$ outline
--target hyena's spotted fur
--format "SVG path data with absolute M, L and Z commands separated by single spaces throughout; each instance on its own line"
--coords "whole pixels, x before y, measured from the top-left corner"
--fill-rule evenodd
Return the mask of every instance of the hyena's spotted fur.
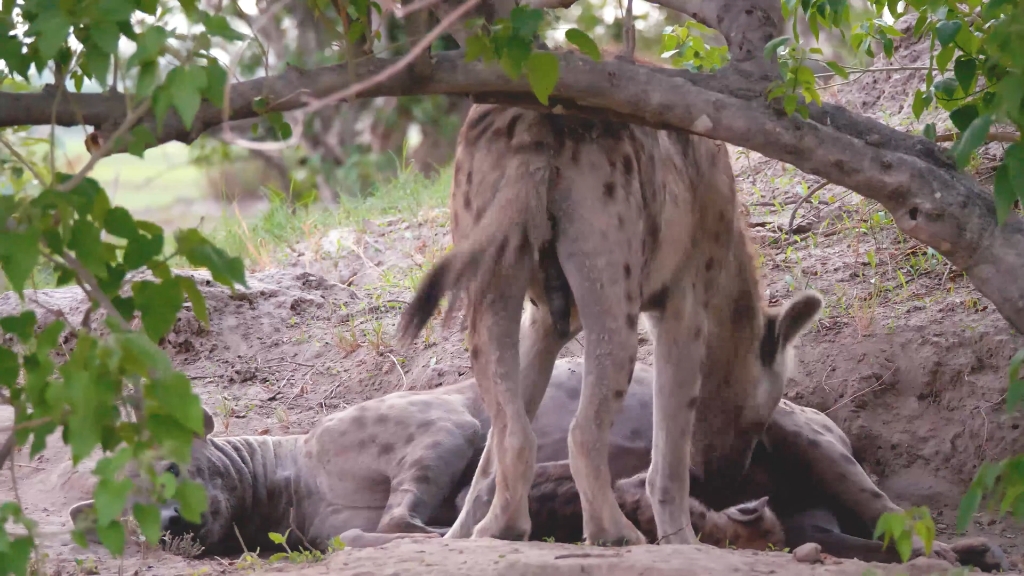
M 661 542 L 694 543 L 687 507 L 691 436 L 697 403 L 701 402 L 701 425 L 713 426 L 697 446 L 705 471 L 727 480 L 743 471 L 753 446 L 782 395 L 792 340 L 814 318 L 822 303 L 815 293 L 801 293 L 782 312 L 762 310 L 756 269 L 740 218 L 728 152 L 722 143 L 676 131 L 660 131 L 618 122 L 488 105 L 473 106 L 459 135 L 451 200 L 454 247 L 423 280 L 399 327 L 400 341 L 409 342 L 427 322 L 443 296 L 452 294 L 451 311 L 465 291 L 472 367 L 493 423 L 463 510 L 448 536 L 524 539 L 531 533 L 527 498 L 536 459 L 536 440 L 530 427 L 560 349 L 584 328 L 587 332 L 583 394 L 570 430 L 570 463 L 581 497 L 587 543 L 636 544 L 646 540 L 615 503 L 607 460 L 609 427 L 626 391 L 636 358 L 638 317 L 643 312 L 655 342 L 656 373 L 652 462 L 647 484 Z M 701 361 L 710 374 L 703 395 L 700 389 Z

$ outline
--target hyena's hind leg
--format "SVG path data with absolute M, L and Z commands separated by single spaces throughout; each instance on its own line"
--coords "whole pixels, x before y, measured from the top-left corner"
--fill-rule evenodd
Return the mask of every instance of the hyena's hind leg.
M 490 282 L 478 287 L 470 296 L 469 309 L 470 353 L 472 369 L 488 412 L 492 420 L 485 453 L 492 450 L 496 470 L 494 498 L 485 517 L 473 530 L 473 538 L 490 537 L 506 540 L 526 540 L 530 530 L 528 495 L 536 458 L 536 440 L 526 413 L 520 384 L 519 333 L 524 301 L 532 269 L 532 258 L 523 250 L 514 263 L 495 275 Z M 477 493 L 486 481 L 485 466 L 480 465 L 469 492 Z M 455 523 L 465 530 L 466 508 Z M 459 536 L 449 532 L 449 538 Z
M 570 316 L 567 304 L 572 302 L 567 283 L 562 294 L 552 294 L 552 290 L 546 290 L 543 298 L 535 296 L 526 305 L 521 324 L 520 337 L 520 383 L 523 401 L 528 418 L 532 422 L 547 389 L 558 354 L 565 345 L 582 330 L 578 319 Z M 494 443 L 491 439 L 493 427 L 471 484 L 466 494 L 465 502 L 455 523 L 445 537 L 454 538 L 467 538 L 489 510 L 495 491 Z M 545 266 L 545 278 L 560 277 L 564 279 L 561 270 Z M 545 282 L 548 286 L 554 282 Z
M 429 527 L 427 523 L 457 486 L 472 458 L 474 452 L 484 438 L 479 426 L 475 421 L 465 422 L 442 422 L 434 423 L 427 436 L 419 439 L 409 446 L 409 451 L 400 469 L 392 474 L 390 496 L 377 529 L 378 533 L 436 533 L 442 536 L 448 530 Z
M 581 497 L 586 543 L 601 545 L 633 545 L 646 543 L 644 536 L 625 516 L 615 500 L 608 460 L 610 429 L 614 418 L 618 413 L 630 383 L 637 353 L 637 321 L 640 307 L 639 298 L 639 230 L 623 230 L 622 235 L 612 240 L 614 249 L 610 249 L 606 230 L 595 224 L 601 221 L 603 207 L 577 202 L 572 214 L 560 215 L 565 240 L 559 242 L 558 253 L 576 301 L 587 339 L 584 357 L 583 382 L 579 405 L 570 427 L 568 442 L 570 468 Z

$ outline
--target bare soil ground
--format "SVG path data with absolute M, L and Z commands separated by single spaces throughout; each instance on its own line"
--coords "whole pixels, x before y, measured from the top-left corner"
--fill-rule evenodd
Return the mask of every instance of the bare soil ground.
M 958 270 L 920 244 L 900 234 L 880 206 L 830 185 L 800 207 L 796 238 L 782 235 L 795 203 L 818 182 L 785 165 L 737 148 L 734 164 L 761 259 L 766 295 L 775 304 L 804 286 L 821 291 L 828 303 L 821 319 L 799 344 L 797 369 L 785 395 L 791 400 L 826 412 L 849 434 L 857 457 L 897 504 L 928 506 L 936 517 L 940 540 L 950 540 L 958 502 L 979 464 L 1024 451 L 1023 417 L 1006 413 L 1005 404 L 1007 361 L 1024 343 Z M 390 344 L 399 313 L 421 275 L 450 243 L 445 209 L 418 214 L 364 222 L 354 228 L 312 232 L 292 247 L 287 266 L 251 273 L 248 289 L 233 294 L 196 273 L 207 299 L 212 326 L 205 331 L 189 310 L 182 312 L 165 346 L 177 366 L 193 378 L 195 389 L 218 420 L 217 435 L 304 433 L 327 413 L 397 390 L 431 388 L 470 376 L 463 335 L 434 321 L 413 350 L 398 350 Z M 615 573 L 672 574 L 863 574 L 866 566 L 855 561 L 809 568 L 780 553 L 744 553 L 711 549 L 646 547 L 620 551 L 592 551 L 570 546 L 486 542 L 408 541 L 373 550 L 344 550 L 302 574 L 476 574 L 486 570 L 504 574 L 610 574 Z M 39 521 L 48 574 L 218 574 L 235 572 L 237 559 L 191 560 L 134 546 L 121 562 L 98 548 L 82 551 L 69 542 L 67 509 L 91 491 L 90 464 L 72 471 L 68 452 L 56 437 L 47 452 L 32 461 L 18 454 L 16 485 L 6 469 L 0 479 L 0 499 L 20 498 L 30 515 Z M 921 130 L 909 108 L 923 72 L 868 73 L 853 82 L 824 91 L 829 98 L 903 129 Z M 1023 561 L 1024 526 L 981 512 L 967 533 L 994 539 L 1015 562 Z M 45 320 L 55 308 L 73 320 L 81 317 L 86 300 L 76 289 L 37 291 L 31 304 Z M 922 62 L 925 47 L 899 42 L 895 56 L 904 66 Z M 997 143 L 984 147 L 975 173 L 990 178 L 992 161 L 1002 156 Z M 945 573 L 941 567 L 927 562 L 903 567 L 902 574 Z M 20 306 L 13 294 L 0 295 L 0 314 L 9 314 Z M 563 350 L 563 356 L 580 356 L 585 345 L 585 334 Z M 642 333 L 639 360 L 650 362 L 651 344 Z M 894 573 L 891 567 L 872 566 L 878 574 Z M 293 567 L 263 566 L 295 574 Z

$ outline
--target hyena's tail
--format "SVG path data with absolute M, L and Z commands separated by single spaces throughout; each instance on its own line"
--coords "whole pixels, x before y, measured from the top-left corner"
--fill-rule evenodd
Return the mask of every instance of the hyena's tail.
M 446 320 L 455 310 L 462 292 L 487 283 L 500 270 L 512 268 L 524 258 L 533 258 L 538 248 L 552 236 L 547 210 L 548 191 L 553 170 L 550 157 L 545 147 L 535 146 L 528 152 L 517 152 L 507 163 L 495 197 L 469 235 L 438 261 L 421 282 L 412 301 L 404 309 L 397 331 L 397 344 L 409 345 L 425 326 L 445 295 L 451 296 L 445 316 Z

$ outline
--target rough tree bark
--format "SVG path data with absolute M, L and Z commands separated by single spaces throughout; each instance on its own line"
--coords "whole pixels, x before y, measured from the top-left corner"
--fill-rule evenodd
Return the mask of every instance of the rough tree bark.
M 776 76 L 776 66 L 762 58 L 763 47 L 783 26 L 777 0 L 724 0 L 718 4 L 688 0 L 661 0 L 657 2 L 674 9 L 691 2 L 688 13 L 722 32 L 730 46 L 731 63 L 718 73 L 709 75 L 646 67 L 615 60 L 596 62 L 575 53 L 558 53 L 560 76 L 549 103 L 555 112 L 611 117 L 652 127 L 679 129 L 751 149 L 879 201 L 894 216 L 898 228 L 935 249 L 965 273 L 1016 330 L 1024 332 L 1024 221 L 1012 214 L 1004 224 L 997 227 L 993 199 L 974 179 L 957 171 L 947 153 L 934 142 L 896 130 L 833 105 L 814 106 L 809 120 L 787 115 L 764 101 L 765 88 Z M 476 100 L 542 109 L 523 77 L 511 82 L 498 66 L 465 61 L 462 51 L 434 54 L 429 72 L 404 70 L 360 92 L 359 98 L 424 94 L 465 94 Z M 367 79 L 388 68 L 395 60 L 371 59 L 358 63 L 351 77 L 345 64 L 306 71 L 290 70 L 284 74 L 240 83 L 233 87 L 229 107 L 230 118 L 253 118 L 252 99 L 261 95 L 285 110 L 304 105 L 294 94 L 299 85 L 309 99 L 341 92 L 355 80 Z M 74 94 L 64 96 L 55 116 L 58 125 L 94 125 L 109 134 L 126 115 L 123 94 Z M 0 126 L 50 124 L 55 95 L 47 93 L 29 94 L 0 93 Z M 190 132 L 171 111 L 158 135 L 153 117 L 142 119 L 160 142 L 175 140 L 190 143 L 221 121 L 223 111 L 204 102 Z

